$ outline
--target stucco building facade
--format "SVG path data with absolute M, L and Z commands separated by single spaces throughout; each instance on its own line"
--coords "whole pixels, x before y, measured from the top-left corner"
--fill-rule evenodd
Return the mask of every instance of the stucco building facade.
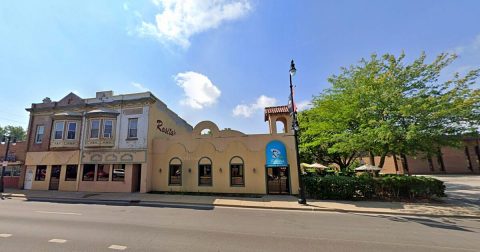
M 114 95 L 112 91 L 98 92 L 95 97 L 83 99 L 72 92 L 56 103 L 47 98 L 41 103 L 34 104 L 29 108 L 30 118 L 26 151 L 24 189 L 40 190 L 84 191 L 95 192 L 142 192 L 161 191 L 246 194 L 298 194 L 298 174 L 293 134 L 289 130 L 291 120 L 286 106 L 266 108 L 265 119 L 269 124 L 271 133 L 250 135 L 229 129 L 220 130 L 213 122 L 206 121 L 198 123 L 194 128 L 173 112 L 162 102 L 149 92 L 123 95 Z M 283 124 L 283 131 L 277 132 L 277 124 Z

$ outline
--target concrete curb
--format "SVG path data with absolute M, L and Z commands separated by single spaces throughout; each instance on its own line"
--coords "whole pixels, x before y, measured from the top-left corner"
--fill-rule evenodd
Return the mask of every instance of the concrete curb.
M 31 197 L 28 198 L 23 195 L 17 194 L 3 194 L 3 198 L 19 198 L 28 201 L 63 203 L 78 204 L 99 204 L 121 206 L 133 206 L 156 207 L 188 208 L 207 209 L 211 209 L 215 207 L 242 208 L 249 209 L 285 210 L 311 212 L 326 212 L 349 213 L 358 213 L 365 214 L 386 215 L 416 216 L 440 218 L 455 218 L 476 219 L 480 219 L 480 216 L 475 215 L 441 214 L 408 213 L 398 212 L 388 212 L 345 209 L 331 208 L 325 208 L 310 206 L 300 208 L 290 207 L 253 206 L 224 204 L 209 204 L 185 202 L 148 201 L 134 200 L 123 200 L 101 199 L 86 199 L 64 198 Z

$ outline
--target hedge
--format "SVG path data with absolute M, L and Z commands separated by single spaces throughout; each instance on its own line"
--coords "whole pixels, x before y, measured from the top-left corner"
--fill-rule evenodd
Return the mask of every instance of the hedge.
M 380 177 L 375 177 L 364 175 L 358 177 L 338 176 L 321 176 L 310 174 L 303 177 L 307 194 L 310 198 L 319 199 L 352 200 L 372 199 L 387 200 L 401 200 L 430 199 L 434 196 L 441 197 L 445 196 L 445 187 L 442 181 L 433 178 L 420 176 L 412 176 L 392 175 Z

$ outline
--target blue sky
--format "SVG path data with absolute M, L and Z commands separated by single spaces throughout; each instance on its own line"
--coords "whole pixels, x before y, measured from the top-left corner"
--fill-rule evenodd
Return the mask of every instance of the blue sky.
M 295 59 L 297 67 L 295 79 L 297 103 L 303 108 L 313 96 L 328 87 L 327 76 L 338 73 L 340 67 L 352 64 L 374 52 L 399 54 L 403 49 L 410 60 L 425 51 L 430 59 L 440 52 L 456 52 L 461 57 L 447 70 L 450 74 L 456 71 L 464 72 L 469 69 L 480 66 L 480 1 L 307 1 L 265 0 L 169 1 L 165 0 L 143 1 L 112 1 L 106 0 L 50 1 L 0 1 L 0 84 L 2 96 L 0 100 L 0 125 L 28 125 L 28 114 L 24 109 L 48 96 L 57 101 L 72 91 L 85 98 L 94 96 L 96 91 L 112 90 L 117 94 L 150 90 L 193 126 L 201 120 L 213 120 L 221 128 L 233 128 L 248 133 L 267 133 L 267 125 L 263 120 L 263 106 L 287 104 L 288 91 L 288 73 L 290 60 Z

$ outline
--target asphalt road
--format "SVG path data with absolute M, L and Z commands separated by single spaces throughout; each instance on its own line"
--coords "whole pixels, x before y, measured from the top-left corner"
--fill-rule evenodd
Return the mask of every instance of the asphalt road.
M 26 202 L 16 199 L 0 200 L 0 251 L 123 251 L 193 251 L 363 251 L 480 251 L 480 219 L 442 219 L 417 217 L 314 212 L 199 207 L 185 208 L 157 208 L 130 206 L 116 206 L 50 203 L 44 202 Z

